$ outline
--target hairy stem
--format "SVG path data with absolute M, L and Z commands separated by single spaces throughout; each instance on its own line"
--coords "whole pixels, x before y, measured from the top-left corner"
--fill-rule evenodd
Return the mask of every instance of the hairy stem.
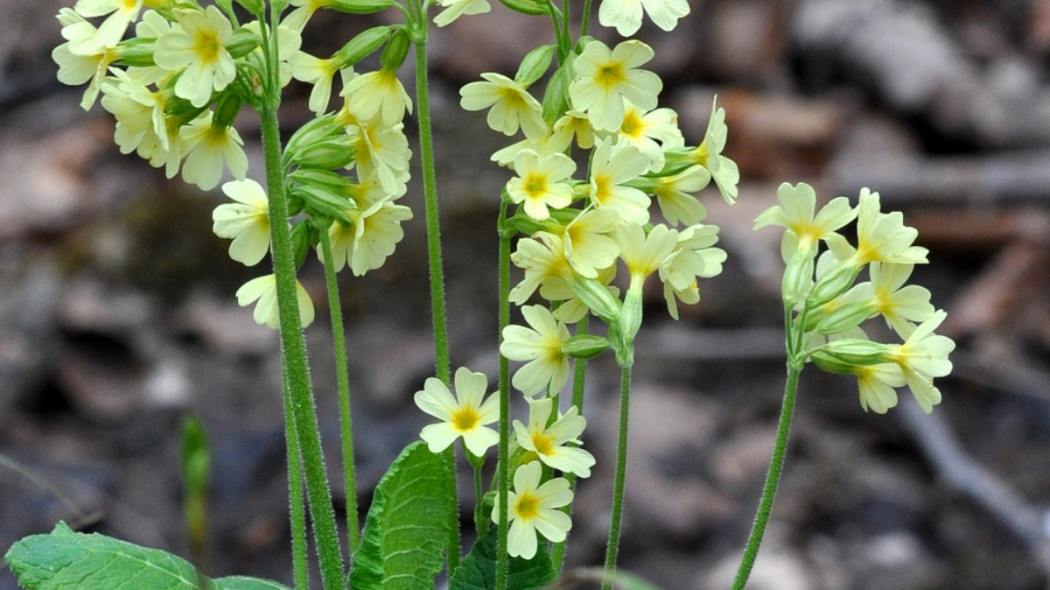
M 631 366 L 624 366 L 621 372 L 621 388 L 620 411 L 618 443 L 611 514 L 611 520 L 604 568 L 607 581 L 603 582 L 602 590 L 609 590 L 613 587 L 609 577 L 615 572 L 623 510 L 624 492 L 626 472 L 628 438 L 629 404 L 631 386 Z
M 348 550 L 351 555 L 358 545 L 358 526 L 356 482 L 351 406 L 346 345 L 339 291 L 333 261 L 333 256 L 330 237 L 327 231 L 320 231 L 320 241 L 324 263 L 333 339 L 333 348 L 336 370 L 340 418 L 341 446 L 343 462 L 344 482 L 346 493 L 345 506 L 347 523 Z
M 498 461 L 497 468 L 498 493 L 496 590 L 506 590 L 507 586 L 509 508 L 508 510 L 509 482 L 509 430 L 510 426 L 509 413 L 509 360 L 501 354 L 499 360 L 499 388 L 500 404 Z M 505 227 L 506 221 L 507 204 L 505 198 L 501 200 L 498 225 L 499 239 L 499 300 L 499 344 L 503 342 L 503 330 L 509 325 L 510 317 L 509 293 L 510 289 L 510 259 L 511 239 Z
M 447 385 L 451 382 L 447 332 L 447 326 L 436 175 L 429 102 L 426 44 L 426 20 L 420 26 L 419 36 L 415 41 L 417 110 L 417 118 L 419 131 L 422 174 L 425 204 L 432 316 L 435 348 L 436 375 Z M 457 568 L 460 560 L 460 536 L 458 510 L 450 513 L 450 534 L 448 555 L 449 575 Z M 450 446 L 445 455 L 449 468 L 448 494 L 458 498 L 454 446 Z
M 280 104 L 279 63 L 276 39 L 271 37 L 268 44 L 266 93 L 259 111 L 266 168 L 271 234 L 271 246 L 275 277 L 285 389 L 285 411 L 292 414 L 305 477 L 310 513 L 312 519 L 323 584 L 326 590 L 344 588 L 344 569 L 324 460 L 297 298 L 296 268 L 289 219 L 277 112 Z M 278 16 L 273 9 L 271 19 L 275 23 Z M 289 464 L 296 459 L 290 455 Z
M 733 590 L 743 590 L 746 584 L 759 550 L 770 515 L 782 471 L 792 418 L 801 368 L 797 363 L 789 362 L 784 394 L 775 442 L 770 463 L 755 519 L 745 549 L 743 557 L 732 586 Z

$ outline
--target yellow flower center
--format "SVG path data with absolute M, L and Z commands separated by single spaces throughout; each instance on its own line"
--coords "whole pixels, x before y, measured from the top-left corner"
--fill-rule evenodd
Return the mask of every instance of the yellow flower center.
M 640 136 L 645 127 L 644 121 L 637 110 L 633 109 L 628 109 L 620 129 L 621 133 L 629 137 L 636 138 Z
M 553 437 L 543 432 L 533 432 L 531 437 L 536 453 L 545 456 L 550 456 L 553 452 L 555 448 Z
M 546 175 L 531 173 L 524 179 L 523 188 L 530 198 L 538 198 L 544 196 L 548 191 L 548 185 Z
M 202 63 L 209 64 L 218 60 L 222 46 L 216 33 L 210 30 L 199 30 L 193 48 Z
M 456 411 L 451 418 L 451 423 L 456 430 L 460 432 L 469 432 L 476 428 L 480 420 L 480 416 L 473 407 L 465 407 Z
M 708 167 L 708 161 L 709 153 L 706 144 L 706 140 L 700 144 L 692 154 L 694 162 L 706 168 Z
M 514 508 L 514 512 L 517 519 L 522 520 L 530 520 L 538 516 L 540 504 L 540 498 L 530 492 L 526 492 L 518 495 Z
M 593 194 L 594 198 L 599 204 L 604 205 L 611 195 L 611 183 L 607 175 L 602 174 L 600 175 L 596 175 L 592 180 L 594 192 Z
M 599 84 L 606 88 L 612 88 L 622 84 L 626 81 L 625 75 L 622 64 L 611 62 L 600 67 L 597 73 L 596 79 Z

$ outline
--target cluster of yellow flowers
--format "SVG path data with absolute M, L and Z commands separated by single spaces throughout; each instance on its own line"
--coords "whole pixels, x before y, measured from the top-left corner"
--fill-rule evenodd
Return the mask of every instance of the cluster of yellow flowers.
M 781 290 L 788 312 L 794 317 L 789 325 L 789 356 L 800 362 L 811 360 L 824 370 L 857 376 L 862 407 L 882 414 L 898 403 L 895 389 L 907 385 L 920 406 L 928 413 L 942 398 L 932 379 L 948 375 L 952 367 L 948 357 L 955 345 L 951 339 L 933 332 L 947 317 L 930 303 L 931 293 L 919 285 L 905 285 L 916 264 L 927 263 L 927 249 L 913 245 L 918 232 L 904 224 L 901 212 L 882 213 L 878 194 L 863 188 L 856 207 L 851 206 L 846 197 L 836 197 L 815 212 L 815 190 L 803 183 L 793 186 L 784 182 L 777 190 L 781 204 L 764 211 L 756 220 L 755 229 L 769 225 L 783 226 L 782 255 L 787 265 Z M 884 344 L 871 341 L 861 327 L 863 322 L 881 315 L 887 324 L 905 342 L 898 344 Z M 857 246 L 853 246 L 837 231 L 856 219 Z M 855 283 L 865 266 L 870 276 L 867 282 Z M 819 246 L 822 241 L 827 247 L 822 252 Z
M 513 374 L 512 386 L 524 394 L 530 408 L 528 425 L 515 420 L 511 459 L 513 483 L 509 497 L 509 554 L 529 559 L 537 552 L 537 534 L 553 542 L 563 541 L 572 523 L 561 507 L 573 501 L 571 487 L 564 474 L 587 478 L 595 458 L 579 445 L 586 422 L 573 404 L 563 413 L 555 406 L 569 379 L 572 358 L 591 358 L 612 347 L 624 367 L 633 363 L 633 342 L 641 322 L 643 284 L 653 275 L 662 283 L 669 313 L 677 319 L 678 302 L 690 304 L 700 301 L 697 279 L 719 275 L 727 253 L 716 247 L 718 227 L 703 223 L 707 211 L 695 195 L 713 182 L 727 202 L 735 201 L 739 174 L 736 163 L 722 155 L 727 133 L 724 110 L 713 104 L 710 122 L 699 146 L 687 145 L 673 109 L 657 107 L 663 81 L 642 67 L 655 56 L 648 44 L 628 39 L 613 46 L 585 37 L 568 56 L 561 56 L 541 98 L 529 89 L 550 70 L 558 47 L 546 44 L 527 54 L 514 78 L 492 72 L 461 88 L 461 106 L 467 111 L 485 111 L 490 129 L 519 140 L 495 153 L 492 159 L 512 173 L 502 193 L 506 204 L 518 206 L 504 228 L 518 237 L 511 260 L 524 274 L 508 296 L 518 306 L 526 325 L 510 325 L 503 331 L 500 353 L 508 359 L 523 363 Z M 446 448 L 459 436 L 474 456 L 497 443 L 495 432 L 485 425 L 497 421 L 498 401 L 484 401 L 485 378 L 462 368 L 456 375 L 457 399 L 435 378 L 417 396 L 417 405 L 442 421 L 425 428 L 422 435 L 434 451 Z M 686 1 L 649 0 L 641 3 L 606 0 L 600 8 L 600 23 L 630 35 L 640 27 L 643 5 L 657 24 L 668 30 L 689 10 Z M 489 10 L 485 0 L 447 1 L 439 23 Z M 608 326 L 608 338 L 584 333 L 573 335 L 571 328 L 590 313 Z M 468 390 L 467 375 L 475 375 Z M 491 518 L 497 520 L 498 501 Z
M 294 218 L 290 220 L 301 260 L 306 250 L 319 245 L 319 232 L 328 232 L 336 271 L 346 266 L 357 276 L 381 266 L 403 236 L 401 223 L 412 216 L 411 210 L 395 202 L 405 194 L 411 153 L 401 120 L 413 105 L 395 73 L 407 55 L 408 43 L 404 26 L 380 26 L 362 32 L 329 58 L 319 59 L 300 50 L 302 31 L 318 8 L 356 13 L 378 11 L 393 4 L 385 0 L 290 0 L 291 9 L 273 34 L 258 19 L 242 24 L 228 2 L 204 7 L 195 0 L 79 0 L 73 8 L 62 8 L 58 16 L 66 42 L 53 51 L 61 82 L 73 85 L 87 84 L 81 105 L 89 109 L 101 93 L 101 105 L 116 118 L 115 140 L 123 153 L 135 152 L 171 178 L 181 170 L 183 180 L 207 191 L 218 186 L 225 170 L 236 179 L 221 186 L 233 202 L 215 208 L 214 233 L 231 240 L 230 257 L 252 267 L 268 254 L 271 222 L 266 189 L 247 176 L 248 164 L 242 140 L 233 124 L 245 104 L 259 108 L 265 56 L 261 46 L 274 40 L 281 60 L 282 85 L 297 79 L 314 85 L 309 104 L 318 116 L 291 136 L 284 154 L 288 193 Z M 236 294 L 242 306 L 256 302 L 255 321 L 277 328 L 275 277 L 270 273 L 247 282 Z M 380 71 L 357 73 L 353 66 L 383 47 Z M 312 302 L 299 285 L 301 324 L 308 325 L 314 317 Z M 340 73 L 342 106 L 329 113 L 334 75 Z M 87 20 L 104 16 L 98 26 Z M 258 17 L 265 7 L 258 1 Z

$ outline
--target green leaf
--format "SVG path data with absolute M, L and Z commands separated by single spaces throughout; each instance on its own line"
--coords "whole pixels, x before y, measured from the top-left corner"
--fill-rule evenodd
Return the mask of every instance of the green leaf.
M 456 510 L 455 500 L 446 493 L 446 483 L 449 476 L 447 464 L 442 456 L 430 452 L 424 443 L 417 442 L 407 446 L 393 463 L 378 485 L 366 521 L 361 544 L 355 553 L 350 577 L 351 587 L 356 590 L 429 589 L 434 588 L 434 578 L 443 568 L 449 535 L 450 512 Z
M 215 584 L 222 590 L 290 590 L 288 587 L 273 581 L 242 576 L 232 576 L 214 580 Z
M 497 532 L 495 526 L 478 538 L 471 551 L 451 577 L 449 590 L 490 590 L 496 586 L 496 576 Z M 549 557 L 542 545 L 535 556 L 530 561 L 517 557 L 510 557 L 508 568 L 508 587 L 517 590 L 526 590 L 545 587 L 555 581 L 556 575 Z
M 289 590 L 285 586 L 269 581 L 243 577 L 224 578 L 220 580 L 199 579 L 194 565 L 185 560 L 162 550 L 146 548 L 98 534 L 86 534 L 74 532 L 64 523 L 60 522 L 50 534 L 33 535 L 14 543 L 5 557 L 21 586 L 27 590 L 109 590 L 120 587 L 158 590 Z

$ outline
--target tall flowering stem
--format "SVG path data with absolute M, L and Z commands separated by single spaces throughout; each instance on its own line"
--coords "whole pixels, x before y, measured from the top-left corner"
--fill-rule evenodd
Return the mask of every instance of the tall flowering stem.
M 291 412 L 285 411 L 286 450 L 288 461 L 287 465 L 289 486 L 290 520 L 292 536 L 293 574 L 296 590 L 307 590 L 309 585 L 308 556 L 305 507 L 303 493 L 302 464 L 297 433 L 295 427 L 294 417 Z M 290 391 L 288 387 L 284 387 L 285 408 L 291 407 Z
M 788 371 L 776 437 L 771 459 L 755 519 L 732 588 L 734 590 L 743 590 L 748 580 L 768 523 L 782 471 L 795 403 L 799 378 L 802 368 L 802 364 L 791 360 L 788 364 Z
M 587 360 L 579 359 L 575 364 L 573 380 L 572 397 L 571 403 L 578 411 L 582 415 Z M 554 544 L 552 552 L 552 563 L 556 572 L 560 573 L 563 567 L 567 544 L 567 540 Z M 582 335 L 588 334 L 589 316 L 584 316 L 577 324 L 576 335 Z M 570 489 L 575 492 L 577 477 L 574 473 L 565 475 L 570 484 Z M 571 516 L 572 504 L 570 503 L 562 509 Z
M 437 377 L 447 384 L 451 382 L 448 344 L 446 311 L 436 175 L 429 102 L 426 43 L 427 37 L 427 21 L 423 9 L 421 18 L 417 19 L 412 28 L 416 65 L 417 120 L 418 124 L 427 234 L 428 256 L 436 372 Z M 450 574 L 458 567 L 460 556 L 460 532 L 457 512 L 453 511 L 450 516 L 450 536 L 448 554 L 448 567 Z M 450 474 L 447 488 L 452 497 L 458 497 L 456 477 L 454 447 L 450 446 L 445 452 Z
M 295 422 L 295 432 L 303 465 L 310 511 L 314 528 L 323 584 L 326 589 L 342 588 L 344 583 L 344 568 L 323 455 L 297 299 L 296 268 L 290 227 L 286 222 L 271 222 L 271 247 L 275 274 L 284 377 L 286 412 L 291 412 Z M 271 220 L 287 220 L 289 211 L 286 192 L 277 112 L 281 101 L 277 44 L 275 36 L 269 36 L 266 79 L 263 83 L 264 93 L 259 110 L 269 198 L 269 214 Z M 275 31 L 279 15 L 274 7 L 271 13 L 272 27 Z M 296 457 L 289 456 L 289 462 L 296 461 Z
M 355 463 L 347 355 L 342 313 L 330 236 L 327 231 L 320 231 L 320 244 L 323 256 L 332 329 L 334 356 L 336 368 L 343 463 L 348 544 L 349 552 L 353 553 L 358 543 L 358 526 Z
M 509 359 L 501 354 L 499 358 L 499 384 L 500 406 L 499 434 L 500 438 L 498 449 L 497 478 L 498 483 L 497 552 L 496 590 L 505 590 L 507 585 L 507 568 L 508 562 L 507 539 L 509 524 L 508 506 L 509 486 L 509 438 L 510 420 L 509 416 L 510 390 Z M 502 346 L 504 329 L 510 324 L 510 263 L 511 235 L 506 226 L 507 201 L 505 193 L 501 198 L 498 223 L 499 241 L 499 313 L 499 341 Z
M 609 580 L 616 567 L 622 519 L 627 460 L 629 412 L 629 405 L 632 375 L 630 366 L 623 366 L 621 372 L 621 389 L 618 443 L 614 482 L 614 488 L 611 512 L 611 521 L 606 551 L 606 556 L 604 565 L 606 580 L 603 584 L 603 590 L 611 590 L 612 584 Z

